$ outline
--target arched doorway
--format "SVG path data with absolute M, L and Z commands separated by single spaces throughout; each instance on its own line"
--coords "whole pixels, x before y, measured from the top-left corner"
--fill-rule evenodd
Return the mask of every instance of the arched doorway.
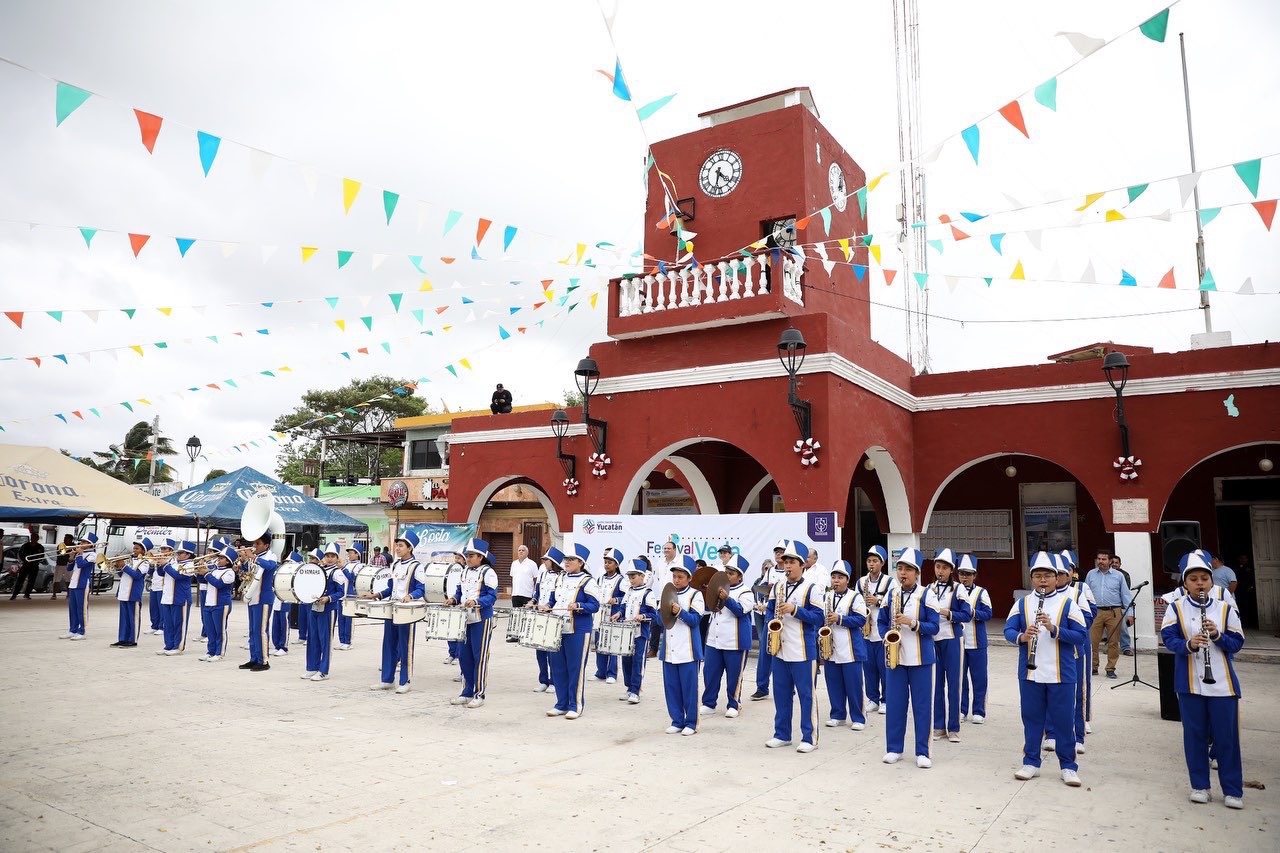
M 772 511 L 777 488 L 771 473 L 751 455 L 729 442 L 715 438 L 697 437 L 676 442 L 655 453 L 637 468 L 625 490 L 619 514 L 678 512 L 692 511 L 702 514 Z M 655 491 L 667 502 L 663 507 L 654 503 Z M 680 491 L 688 497 L 682 503 Z

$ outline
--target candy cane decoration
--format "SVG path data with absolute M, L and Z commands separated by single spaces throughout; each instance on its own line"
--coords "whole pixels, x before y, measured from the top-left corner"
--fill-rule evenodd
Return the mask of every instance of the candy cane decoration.
M 565 487 L 567 496 L 575 496 L 577 495 L 580 482 L 575 478 L 568 478 L 563 481 L 563 486 Z
M 1127 481 L 1136 480 L 1139 473 L 1137 469 L 1143 464 L 1141 459 L 1131 455 L 1126 457 L 1118 457 L 1113 463 L 1113 468 L 1118 469 L 1121 481 Z
M 593 476 L 602 479 L 607 478 L 607 468 L 611 463 L 611 459 L 607 456 L 601 453 L 592 453 L 589 458 L 589 462 L 591 463 Z
M 800 455 L 801 464 L 805 466 L 818 465 L 818 457 L 816 451 L 821 448 L 821 444 L 816 439 L 812 438 L 796 441 L 792 450 Z

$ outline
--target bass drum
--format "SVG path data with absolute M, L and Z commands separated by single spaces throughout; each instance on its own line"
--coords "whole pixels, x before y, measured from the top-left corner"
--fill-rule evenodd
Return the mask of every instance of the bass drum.
M 282 565 L 278 568 L 273 581 L 273 589 L 276 596 L 280 601 L 297 604 L 311 604 L 324 595 L 327 580 L 322 566 L 289 562 Z
M 420 564 L 417 574 L 418 580 L 422 582 L 425 588 L 424 599 L 427 603 L 440 604 L 451 597 L 451 592 L 448 588 L 448 576 L 452 566 L 445 563 L 433 562 L 424 565 Z
M 391 574 L 390 567 L 366 565 L 361 567 L 355 579 L 354 586 L 356 596 L 381 592 L 382 585 Z

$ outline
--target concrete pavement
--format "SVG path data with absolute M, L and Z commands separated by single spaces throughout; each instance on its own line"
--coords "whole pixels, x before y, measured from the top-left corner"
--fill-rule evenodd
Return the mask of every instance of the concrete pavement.
M 762 747 L 772 730 L 772 702 L 746 702 L 742 717 L 704 716 L 696 737 L 667 736 L 660 667 L 650 660 L 642 704 L 617 702 L 622 686 L 589 682 L 585 714 L 576 722 L 543 716 L 554 700 L 532 692 L 536 670 L 531 651 L 500 642 L 505 619 L 495 629 L 488 703 L 475 711 L 449 705 L 456 668 L 442 666 L 443 643 L 418 641 L 412 692 L 401 697 L 367 689 L 376 680 L 382 628 L 357 619 L 354 650 L 335 653 L 329 682 L 302 681 L 302 645 L 261 673 L 240 671 L 246 610 L 237 602 L 231 624 L 233 654 L 224 663 L 199 663 L 196 619 L 185 656 L 159 657 L 160 637 L 144 636 L 136 650 L 115 649 L 116 602 L 93 597 L 85 642 L 59 640 L 67 625 L 64 601 L 0 601 L 0 643 L 6 664 L 1 673 L 0 849 L 8 851 L 422 849 L 719 851 L 748 849 L 1015 851 L 1033 849 L 1274 850 L 1280 765 L 1280 670 L 1264 664 L 1240 664 L 1245 779 L 1265 782 L 1267 791 L 1247 789 L 1243 812 L 1225 810 L 1215 778 L 1211 805 L 1190 805 L 1179 724 L 1159 720 L 1157 691 L 1095 679 L 1094 729 L 1079 771 L 1086 787 L 1068 790 L 1058 779 L 1055 758 L 1046 755 L 1044 776 L 1025 784 L 1012 779 L 1022 755 L 1012 648 L 991 649 L 992 686 L 986 725 L 963 725 L 961 744 L 934 743 L 934 768 L 882 764 L 885 718 L 873 715 L 865 732 L 820 728 L 819 750 L 808 755 Z M 1154 683 L 1155 666 L 1144 656 L 1139 671 Z M 821 719 L 829 706 L 820 687 Z

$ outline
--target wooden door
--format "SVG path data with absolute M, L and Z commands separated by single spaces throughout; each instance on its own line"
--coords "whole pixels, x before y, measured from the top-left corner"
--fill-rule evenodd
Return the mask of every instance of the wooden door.
M 1251 505 L 1250 512 L 1252 532 L 1253 561 L 1256 581 L 1259 628 L 1268 631 L 1280 626 L 1280 504 Z

